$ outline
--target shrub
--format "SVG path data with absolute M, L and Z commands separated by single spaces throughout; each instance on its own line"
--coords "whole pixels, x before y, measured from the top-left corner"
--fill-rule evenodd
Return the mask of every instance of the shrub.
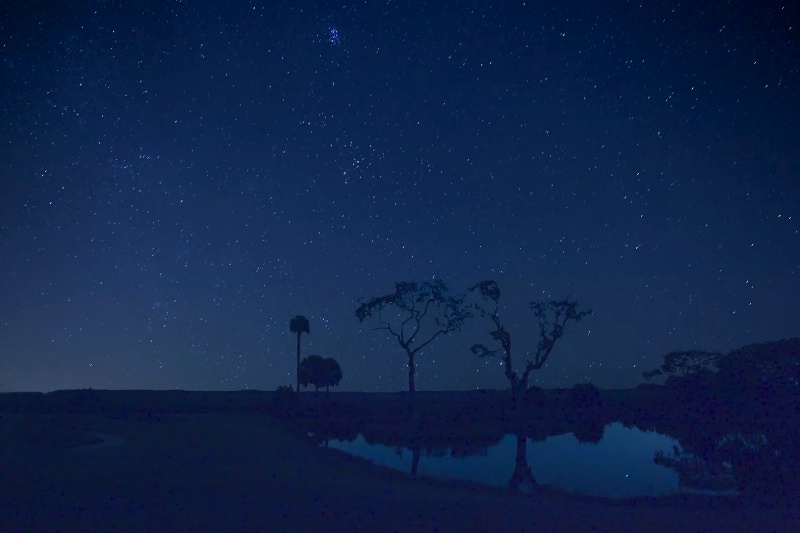
M 601 403 L 601 397 L 599 389 L 592 383 L 575 384 L 570 392 L 571 401 L 574 407 L 598 407 Z
M 525 395 L 524 397 L 527 404 L 536 407 L 548 407 L 548 400 L 547 395 L 543 388 L 536 386 L 531 386 L 525 391 Z
M 273 400 L 273 404 L 278 410 L 282 411 L 287 409 L 295 403 L 296 399 L 296 395 L 293 389 L 290 385 L 280 385 L 276 390 Z

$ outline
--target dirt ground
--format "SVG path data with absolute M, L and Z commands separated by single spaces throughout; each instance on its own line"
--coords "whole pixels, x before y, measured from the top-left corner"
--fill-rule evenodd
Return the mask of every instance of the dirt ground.
M 0 531 L 305 531 L 313 529 L 344 531 L 536 531 L 777 531 L 800 530 L 800 511 L 712 497 L 693 496 L 615 501 L 546 491 L 524 494 L 466 483 L 411 478 L 332 449 L 320 448 L 266 416 L 253 414 L 199 414 L 119 417 L 94 415 L 4 415 L 0 423 Z

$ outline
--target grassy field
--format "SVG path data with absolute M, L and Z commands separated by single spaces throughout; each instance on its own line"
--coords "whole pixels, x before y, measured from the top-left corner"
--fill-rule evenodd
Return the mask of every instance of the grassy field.
M 206 413 L 191 412 L 187 400 L 237 393 L 160 393 L 166 396 L 153 403 L 159 393 L 140 392 L 120 392 L 117 404 L 144 406 L 119 413 L 4 413 L 0 427 L 0 531 L 255 531 L 295 531 L 313 529 L 366 531 L 561 530 L 655 531 L 698 530 L 756 531 L 796 529 L 800 526 L 800 512 L 796 509 L 757 506 L 734 500 L 695 496 L 615 501 L 545 491 L 524 494 L 466 483 L 422 479 L 414 481 L 402 473 L 390 471 L 332 449 L 321 448 L 294 430 L 291 424 L 264 413 L 217 412 L 254 400 L 247 394 L 235 401 L 201 402 Z M 354 394 L 340 399 L 362 404 L 364 410 L 375 404 L 375 396 Z M 454 396 L 441 393 L 442 402 L 454 401 Z M 176 414 L 167 413 L 164 404 L 171 404 Z

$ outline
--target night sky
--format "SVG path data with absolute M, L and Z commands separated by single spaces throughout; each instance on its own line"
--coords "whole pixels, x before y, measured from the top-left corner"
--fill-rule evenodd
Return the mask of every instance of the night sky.
M 573 298 L 595 315 L 568 326 L 545 368 L 531 376 L 536 385 L 555 387 L 590 381 L 601 387 L 632 387 L 672 349 L 728 350 L 746 344 L 800 335 L 800 6 L 797 2 L 412 1 L 310 2 L 166 1 L 4 1 L 0 5 L 0 391 L 47 391 L 62 388 L 268 390 L 295 382 L 295 339 L 288 322 L 297 313 L 309 317 L 311 333 L 302 337 L 303 353 L 337 358 L 344 372 L 340 390 L 398 391 L 407 387 L 406 356 L 394 342 L 354 318 L 360 299 L 391 293 L 396 281 L 442 279 L 457 292 L 487 278 L 500 284 L 503 322 L 511 333 L 517 368 L 536 344 L 528 300 Z M 476 359 L 469 346 L 489 342 L 490 323 L 475 318 L 458 333 L 435 342 L 418 357 L 418 390 L 507 387 L 499 360 Z

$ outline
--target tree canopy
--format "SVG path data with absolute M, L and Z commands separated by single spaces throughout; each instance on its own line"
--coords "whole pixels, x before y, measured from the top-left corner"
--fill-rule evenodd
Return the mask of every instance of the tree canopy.
M 297 315 L 290 320 L 290 332 L 299 334 L 304 333 L 310 333 L 309 321 L 305 316 L 301 315 Z
M 471 314 L 462 296 L 453 295 L 442 280 L 433 280 L 420 283 L 409 281 L 396 283 L 394 292 L 367 300 L 359 299 L 360 305 L 354 314 L 361 323 L 372 317 L 379 324 L 373 329 L 385 331 L 387 335 L 395 338 L 408 357 L 408 368 L 409 392 L 415 392 L 415 355 L 439 336 L 446 335 L 459 329 Z
M 330 386 L 337 386 L 340 382 L 342 378 L 342 371 L 340 366 L 336 360 L 332 358 L 324 358 L 318 355 L 309 355 L 303 359 L 300 365 L 299 378 L 299 384 L 306 388 L 309 384 L 314 386 L 317 391 L 325 386 L 328 390 Z
M 720 378 L 747 390 L 767 389 L 775 392 L 790 393 L 795 397 L 800 395 L 800 338 L 793 338 L 776 341 L 747 345 L 731 351 L 726 355 L 719 358 L 717 364 L 719 371 Z
M 721 353 L 696 350 L 691 350 L 687 351 L 675 351 L 667 353 L 663 357 L 663 363 L 659 368 L 643 373 L 643 377 L 648 380 L 663 375 L 684 377 L 703 372 L 710 372 L 715 370 L 717 363 L 721 357 Z
M 492 280 L 485 280 L 470 288 L 470 292 L 477 292 L 482 300 L 472 306 L 482 317 L 488 318 L 496 328 L 489 332 L 492 339 L 500 344 L 499 348 L 492 349 L 480 343 L 472 345 L 471 351 L 480 357 L 491 357 L 502 353 L 505 375 L 511 386 L 512 393 L 515 399 L 528 388 L 528 381 L 531 371 L 540 369 L 544 365 L 553 349 L 557 339 L 563 336 L 567 322 L 572 320 L 577 322 L 586 316 L 592 314 L 592 310 L 582 311 L 577 310 L 578 303 L 569 300 L 531 301 L 529 306 L 537 320 L 539 328 L 539 341 L 533 358 L 526 361 L 521 376 L 514 370 L 511 355 L 511 337 L 499 318 L 499 306 L 500 290 L 498 284 Z

